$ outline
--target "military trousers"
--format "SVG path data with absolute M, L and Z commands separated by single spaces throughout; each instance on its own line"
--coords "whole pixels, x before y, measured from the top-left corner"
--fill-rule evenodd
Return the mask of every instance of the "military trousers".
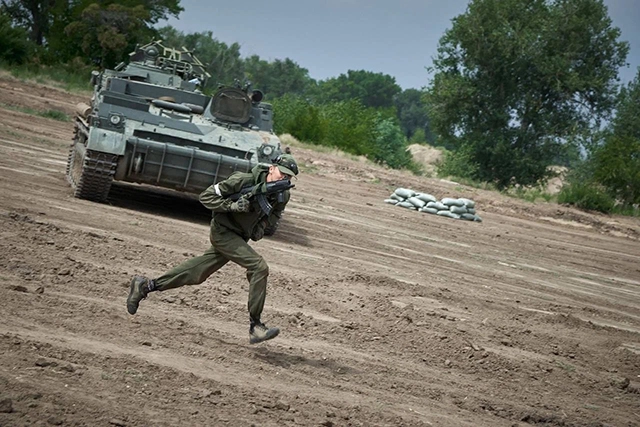
M 209 276 L 231 261 L 246 269 L 246 275 L 249 282 L 248 309 L 251 319 L 259 321 L 265 303 L 267 282 L 269 271 L 266 261 L 239 235 L 225 228 L 218 226 L 211 229 L 210 239 L 212 246 L 199 256 L 189 259 L 156 279 L 157 290 L 162 291 L 187 285 L 195 285 L 203 283 Z

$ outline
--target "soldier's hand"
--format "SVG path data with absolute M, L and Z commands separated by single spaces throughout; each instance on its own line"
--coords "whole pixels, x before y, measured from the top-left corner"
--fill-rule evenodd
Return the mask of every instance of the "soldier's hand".
M 251 236 L 251 240 L 256 241 L 257 241 L 261 240 L 264 236 L 264 231 L 265 229 L 263 225 L 259 224 L 254 228 L 254 229 Z
M 231 204 L 230 208 L 229 208 L 231 212 L 248 212 L 250 206 L 250 202 L 246 196 L 242 196 L 236 201 Z

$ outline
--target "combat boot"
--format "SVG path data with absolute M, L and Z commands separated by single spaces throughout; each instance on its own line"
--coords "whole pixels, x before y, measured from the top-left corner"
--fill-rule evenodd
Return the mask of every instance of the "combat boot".
M 130 291 L 127 300 L 127 309 L 130 314 L 133 315 L 137 312 L 139 305 L 140 301 L 147 297 L 148 293 L 155 290 L 155 281 L 147 278 L 143 276 L 134 276 L 130 284 Z
M 250 344 L 254 344 L 258 343 L 275 338 L 279 334 L 280 330 L 276 327 L 270 328 L 264 324 L 258 321 L 259 322 L 252 322 L 250 328 Z

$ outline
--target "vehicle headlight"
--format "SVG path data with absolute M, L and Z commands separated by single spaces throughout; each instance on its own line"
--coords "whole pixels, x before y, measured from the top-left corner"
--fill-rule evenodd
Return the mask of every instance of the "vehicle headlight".
M 119 125 L 122 121 L 122 117 L 119 115 L 111 115 L 109 118 L 111 124 L 115 126 Z
M 262 150 L 263 154 L 266 156 L 270 156 L 273 152 L 273 147 L 269 146 L 270 145 L 265 145 Z

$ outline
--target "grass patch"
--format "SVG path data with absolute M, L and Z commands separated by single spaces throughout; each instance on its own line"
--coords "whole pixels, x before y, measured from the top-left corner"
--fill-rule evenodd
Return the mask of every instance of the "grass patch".
M 558 203 L 574 205 L 581 209 L 598 211 L 604 213 L 611 213 L 615 205 L 615 200 L 607 194 L 599 186 L 586 183 L 574 182 L 569 185 L 564 186 L 558 195 Z
M 55 120 L 67 122 L 70 121 L 70 120 L 69 116 L 65 113 L 61 111 L 57 110 L 47 110 L 42 112 L 38 112 L 37 114 L 43 117 L 48 118 Z
M 60 65 L 52 66 L 36 65 L 30 64 L 9 66 L 5 64 L 0 64 L 0 68 L 6 71 L 15 78 L 24 82 L 28 82 L 32 81 L 39 84 L 51 86 L 74 92 L 84 92 L 92 90 L 90 79 L 91 68 L 84 66 Z
M 0 107 L 10 110 L 17 111 L 21 112 L 26 114 L 39 116 L 59 121 L 68 122 L 72 119 L 65 113 L 59 110 L 51 109 L 43 111 L 35 110 L 31 108 L 27 107 L 19 107 L 0 103 Z
M 557 366 L 568 372 L 575 372 L 576 368 L 572 365 L 561 361 L 557 361 L 555 362 Z
M 554 201 L 555 201 L 555 196 L 551 195 L 540 188 L 528 188 L 518 187 L 505 190 L 503 193 L 508 196 L 528 201 L 532 203 L 543 201 L 548 203 Z
M 484 182 L 476 181 L 472 179 L 467 177 L 463 177 L 452 175 L 442 176 L 444 175 L 438 175 L 440 179 L 444 179 L 460 185 L 456 187 L 456 191 L 461 191 L 465 189 L 462 186 L 470 187 L 483 190 L 492 191 L 498 192 L 499 191 L 495 185 L 488 182 Z
M 612 213 L 625 216 L 638 217 L 640 217 L 640 206 L 626 206 L 618 205 L 613 207 Z

